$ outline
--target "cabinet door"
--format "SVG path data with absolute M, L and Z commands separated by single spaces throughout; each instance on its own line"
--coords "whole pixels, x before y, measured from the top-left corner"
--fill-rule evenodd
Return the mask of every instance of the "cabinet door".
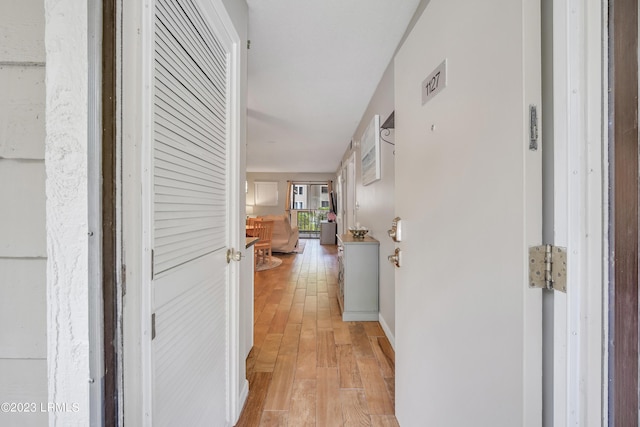
M 341 308 L 344 312 L 344 248 L 341 244 L 338 248 L 338 297 Z
M 344 302 L 343 321 L 373 321 L 378 320 L 378 243 L 357 243 L 345 245 L 343 261 Z

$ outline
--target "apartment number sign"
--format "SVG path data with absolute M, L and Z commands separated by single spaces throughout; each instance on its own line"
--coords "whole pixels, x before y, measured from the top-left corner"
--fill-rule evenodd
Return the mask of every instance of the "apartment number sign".
M 422 105 L 424 105 L 438 94 L 442 90 L 447 86 L 447 60 L 445 59 L 422 83 Z

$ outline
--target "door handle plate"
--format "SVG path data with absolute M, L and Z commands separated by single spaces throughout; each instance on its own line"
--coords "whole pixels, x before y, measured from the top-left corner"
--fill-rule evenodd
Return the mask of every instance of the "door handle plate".
M 394 242 L 399 242 L 402 240 L 401 225 L 401 219 L 400 217 L 396 217 L 392 222 L 392 227 L 387 232 Z

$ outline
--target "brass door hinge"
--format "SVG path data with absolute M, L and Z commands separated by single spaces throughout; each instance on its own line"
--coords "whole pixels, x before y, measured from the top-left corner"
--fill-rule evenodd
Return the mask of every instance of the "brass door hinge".
M 542 245 L 529 248 L 529 287 L 533 288 L 552 289 L 566 293 L 567 279 L 567 252 L 566 248 L 549 245 Z

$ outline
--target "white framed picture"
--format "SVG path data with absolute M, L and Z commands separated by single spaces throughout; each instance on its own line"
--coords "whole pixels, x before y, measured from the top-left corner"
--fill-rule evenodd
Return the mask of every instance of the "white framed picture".
M 278 206 L 278 182 L 254 182 L 254 199 L 255 205 L 260 206 Z
M 362 136 L 360 147 L 361 151 L 362 181 L 363 185 L 367 185 L 381 178 L 380 149 L 380 137 L 379 133 L 380 125 L 380 115 L 375 115 L 369 125 L 365 130 Z

